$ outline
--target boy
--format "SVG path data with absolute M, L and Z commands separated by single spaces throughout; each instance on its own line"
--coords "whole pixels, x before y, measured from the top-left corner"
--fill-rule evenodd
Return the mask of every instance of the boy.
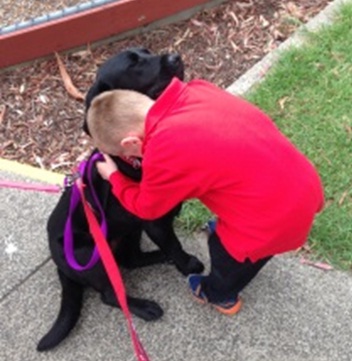
M 235 315 L 241 307 L 240 292 L 253 278 L 273 255 L 293 250 L 303 245 L 310 231 L 315 215 L 323 206 L 323 191 L 320 179 L 312 164 L 282 135 L 270 118 L 254 106 L 202 80 L 194 80 L 187 84 L 175 78 L 156 101 L 133 91 L 119 90 L 103 93 L 94 100 L 87 114 L 87 123 L 96 147 L 104 152 L 131 160 L 135 157 L 142 157 L 143 178 L 139 184 L 124 177 L 118 170 L 114 162 L 105 154 L 105 162 L 100 162 L 97 166 L 102 177 L 111 183 L 113 193 L 129 211 L 144 219 L 155 219 L 166 213 L 179 202 L 196 197 L 217 216 L 216 226 L 209 238 L 209 248 L 211 267 L 209 275 L 191 275 L 188 280 L 190 289 L 198 301 L 209 303 L 222 313 Z

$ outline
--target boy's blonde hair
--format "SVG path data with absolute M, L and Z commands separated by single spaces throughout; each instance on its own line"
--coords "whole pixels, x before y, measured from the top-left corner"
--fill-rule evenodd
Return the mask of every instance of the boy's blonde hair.
M 146 105 L 150 104 L 150 98 L 143 94 L 129 90 L 114 90 L 105 92 L 94 98 L 87 113 L 87 125 L 96 147 L 109 154 L 116 155 L 116 151 L 120 149 L 121 140 L 131 132 L 138 131 L 144 122 Z

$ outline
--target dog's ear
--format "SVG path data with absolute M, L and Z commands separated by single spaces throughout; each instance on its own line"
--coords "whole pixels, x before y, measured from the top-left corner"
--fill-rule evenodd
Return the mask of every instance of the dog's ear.
M 88 91 L 85 100 L 85 105 L 86 111 L 88 110 L 93 99 L 97 96 L 105 91 L 111 90 L 111 86 L 99 80 L 97 80 L 91 87 Z
M 85 112 L 87 115 L 87 112 L 94 98 L 105 91 L 111 90 L 111 87 L 107 84 L 103 82 L 99 81 L 96 81 L 91 87 L 88 91 L 85 100 Z M 83 126 L 83 130 L 87 135 L 91 135 L 88 128 L 86 118 L 86 114 L 85 116 Z
M 84 120 L 82 128 L 85 133 L 90 136 L 91 136 L 90 132 L 88 128 L 86 116 L 87 114 L 87 113 L 86 111 L 84 118 Z
M 128 55 L 129 65 L 131 66 L 132 64 L 132 66 L 138 63 L 139 59 L 140 59 L 140 55 L 136 52 L 130 52 Z

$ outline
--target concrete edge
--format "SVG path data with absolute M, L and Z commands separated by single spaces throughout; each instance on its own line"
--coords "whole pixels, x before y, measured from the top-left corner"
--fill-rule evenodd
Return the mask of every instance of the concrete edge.
M 257 63 L 231 85 L 227 89 L 231 94 L 238 95 L 243 95 L 251 90 L 256 85 L 263 81 L 268 72 L 277 61 L 281 55 L 283 51 L 285 51 L 292 47 L 298 47 L 305 43 L 307 31 L 312 32 L 318 31 L 323 26 L 331 24 L 336 14 L 336 13 L 343 4 L 351 2 L 351 0 L 335 0 L 313 18 L 305 24 L 304 24 L 297 29 L 292 36 L 282 43 L 277 48 L 266 55 L 262 60 Z
M 42 182 L 57 185 L 57 184 L 62 185 L 64 180 L 65 175 L 63 174 L 53 172 L 48 170 L 37 168 L 33 166 L 25 164 L 22 164 L 16 161 L 13 161 L 0 158 L 0 171 L 5 171 L 9 173 L 14 173 L 26 177 L 30 179 L 42 181 Z

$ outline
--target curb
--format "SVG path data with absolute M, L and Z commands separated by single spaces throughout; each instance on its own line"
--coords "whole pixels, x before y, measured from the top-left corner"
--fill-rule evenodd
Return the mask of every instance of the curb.
M 26 177 L 33 180 L 37 180 L 46 183 L 54 185 L 63 185 L 65 175 L 63 174 L 53 172 L 48 170 L 37 168 L 33 166 L 25 164 L 22 164 L 16 161 L 13 161 L 0 158 L 0 171 L 4 171 Z

